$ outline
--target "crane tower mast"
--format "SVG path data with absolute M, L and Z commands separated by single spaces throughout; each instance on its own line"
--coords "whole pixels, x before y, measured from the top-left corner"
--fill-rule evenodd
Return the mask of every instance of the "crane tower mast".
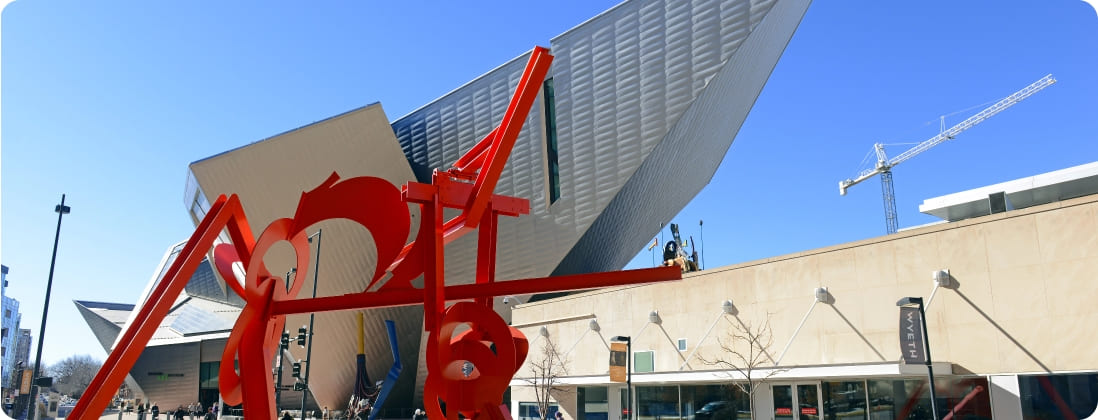
M 877 160 L 875 167 L 861 171 L 855 179 L 847 179 L 839 182 L 840 195 L 845 195 L 848 188 L 877 175 L 881 176 L 882 193 L 885 211 L 887 233 L 892 234 L 898 230 L 898 222 L 891 170 L 897 165 L 948 140 L 955 138 L 955 136 L 1038 92 L 1046 87 L 1055 83 L 1056 79 L 1050 74 L 1001 100 L 961 122 L 947 129 L 942 130 L 938 135 L 924 141 L 892 158 L 887 157 L 882 143 L 873 144 Z

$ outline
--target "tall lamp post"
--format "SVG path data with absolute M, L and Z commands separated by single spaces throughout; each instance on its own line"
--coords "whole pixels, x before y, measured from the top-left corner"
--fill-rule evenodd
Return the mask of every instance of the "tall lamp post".
M 929 341 L 926 325 L 925 310 L 922 297 L 907 297 L 900 299 L 896 305 L 902 308 L 913 309 L 917 307 L 919 315 L 919 327 L 922 333 L 922 347 L 913 341 L 916 339 L 911 332 L 912 325 L 904 325 L 905 319 L 901 311 L 901 346 L 907 345 L 911 350 L 905 349 L 905 361 L 909 360 L 913 360 L 917 361 L 919 347 L 921 347 L 925 355 L 925 364 L 927 368 L 931 397 L 931 401 L 932 419 L 939 419 L 936 404 L 937 397 L 936 392 Z M 908 332 L 906 337 L 904 332 L 905 328 Z M 909 353 L 912 349 L 915 352 Z
M 627 351 L 626 370 L 627 396 L 627 406 L 626 410 L 629 419 L 632 419 L 633 409 L 631 379 L 631 372 L 632 374 L 631 363 L 632 356 L 631 347 L 631 336 L 613 336 L 610 341 L 621 342 L 625 342 Z
M 42 317 L 40 329 L 39 340 L 37 348 L 34 371 L 32 377 L 34 381 L 30 400 L 28 403 L 28 418 L 33 418 L 38 392 L 38 387 L 37 383 L 39 378 L 42 352 L 52 285 L 53 276 L 55 267 L 61 224 L 63 215 L 71 213 L 71 208 L 65 205 L 65 194 L 62 194 L 61 203 L 55 206 L 55 212 L 58 213 L 58 218 L 52 255 L 48 278 Z

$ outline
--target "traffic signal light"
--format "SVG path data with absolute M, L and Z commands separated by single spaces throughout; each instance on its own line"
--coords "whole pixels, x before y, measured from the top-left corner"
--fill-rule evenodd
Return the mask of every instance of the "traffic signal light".
M 297 382 L 295 383 L 294 384 L 294 391 L 304 391 L 305 389 L 305 384 L 303 383 Z
M 306 343 L 307 332 L 307 328 L 303 326 L 298 329 L 297 344 L 302 347 L 305 347 Z
M 289 344 L 289 333 L 288 331 L 284 331 L 281 336 L 281 338 L 280 342 L 283 347 L 287 347 Z
M 292 376 L 295 377 L 300 378 L 301 376 L 301 364 L 300 362 L 296 362 L 292 364 Z

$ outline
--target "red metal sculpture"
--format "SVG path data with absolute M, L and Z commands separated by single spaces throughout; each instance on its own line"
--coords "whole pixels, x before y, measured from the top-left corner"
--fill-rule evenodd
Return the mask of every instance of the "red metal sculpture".
M 400 190 L 381 178 L 359 177 L 343 180 L 335 173 L 314 190 L 303 193 L 294 217 L 274 220 L 255 241 L 237 195 L 219 196 L 162 279 L 152 292 L 71 413 L 70 419 L 93 419 L 103 411 L 218 234 L 227 229 L 233 244 L 221 244 L 214 249 L 215 266 L 222 278 L 246 303 L 228 339 L 220 364 L 219 387 L 226 404 L 242 404 L 249 418 L 270 419 L 275 415 L 270 369 L 287 314 L 422 304 L 424 308 L 424 329 L 430 333 L 426 352 L 428 372 L 424 394 L 425 406 L 431 418 L 457 420 L 459 413 L 467 418 L 501 420 L 507 415 L 499 409 L 505 388 L 526 357 L 528 343 L 520 331 L 506 325 L 492 309 L 492 296 L 574 290 L 679 279 L 680 271 L 675 267 L 497 282 L 494 277 L 497 217 L 529 214 L 529 200 L 492 194 L 524 121 L 553 60 L 547 49 L 536 47 L 500 125 L 446 171 L 435 171 L 431 184 L 410 182 Z M 322 220 L 348 219 L 368 229 L 375 240 L 379 262 L 367 287 L 360 293 L 297 300 L 300 281 L 289 284 L 266 268 L 262 257 L 273 244 L 287 240 L 295 250 L 298 271 L 309 271 L 310 257 L 306 229 Z M 444 244 L 479 228 L 475 284 L 444 286 Z M 414 242 L 405 244 L 411 222 L 406 203 L 418 203 L 423 220 Z M 246 274 L 243 284 L 236 282 L 231 266 L 242 263 Z M 460 209 L 460 215 L 443 222 L 443 208 Z M 392 276 L 374 292 L 366 292 L 389 272 Z M 413 288 L 410 281 L 423 274 L 424 289 Z M 460 324 L 470 328 L 455 337 L 453 333 Z M 445 308 L 446 300 L 471 300 L 451 305 Z M 239 362 L 239 373 L 232 367 Z

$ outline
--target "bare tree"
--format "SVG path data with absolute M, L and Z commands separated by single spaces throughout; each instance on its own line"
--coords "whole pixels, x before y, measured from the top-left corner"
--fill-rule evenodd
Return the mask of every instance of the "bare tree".
M 561 385 L 561 378 L 567 374 L 567 361 L 551 339 L 547 338 L 543 341 L 542 352 L 530 356 L 529 368 L 532 375 L 524 380 L 535 390 L 535 396 L 541 420 L 546 420 L 549 413 L 550 401 L 552 397 L 566 394 L 571 391 Z
M 48 367 L 47 371 L 54 379 L 54 389 L 63 394 L 79 397 L 86 389 L 103 363 L 89 355 L 75 355 L 61 361 Z
M 723 337 L 718 337 L 719 353 L 712 357 L 698 356 L 702 363 L 728 371 L 731 379 L 730 388 L 738 390 L 747 396 L 752 420 L 756 419 L 756 413 L 753 407 L 755 393 L 772 377 L 787 370 L 776 368 L 762 370 L 766 366 L 773 367 L 777 363 L 771 354 L 773 337 L 770 321 L 771 314 L 767 313 L 765 321 L 756 326 L 745 323 L 736 315 L 732 315 L 735 321 Z

